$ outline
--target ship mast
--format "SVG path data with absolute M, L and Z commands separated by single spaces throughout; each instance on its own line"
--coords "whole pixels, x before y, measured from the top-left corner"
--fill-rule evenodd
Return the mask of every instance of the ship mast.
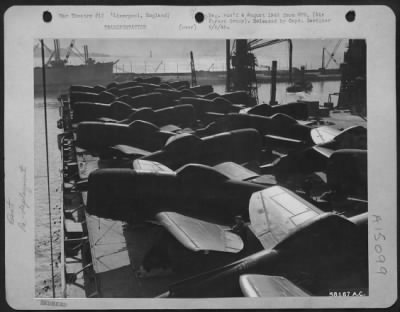
M 54 52 L 55 62 L 58 63 L 60 62 L 60 54 L 59 45 L 59 41 L 58 39 L 54 39 Z
M 86 45 L 84 45 L 84 58 L 85 64 L 88 64 L 89 57 L 88 54 L 88 46 Z
M 194 59 L 193 52 L 191 51 L 190 50 L 191 67 L 191 73 L 192 83 L 192 87 L 197 85 L 196 73 Z

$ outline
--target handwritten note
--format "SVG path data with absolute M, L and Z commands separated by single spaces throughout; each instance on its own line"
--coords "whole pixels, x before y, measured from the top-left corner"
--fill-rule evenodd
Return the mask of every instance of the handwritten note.
M 375 215 L 375 213 L 372 217 L 372 223 L 373 241 L 373 245 L 374 259 L 377 266 L 376 274 L 385 275 L 389 274 L 387 269 L 385 252 L 384 246 L 383 246 L 386 240 L 386 236 L 384 233 L 383 218 L 379 215 Z
M 18 196 L 14 199 L 7 198 L 6 203 L 6 217 L 9 224 L 13 225 L 17 225 L 22 231 L 26 232 L 26 228 L 27 224 L 26 217 L 27 209 L 31 209 L 31 207 L 27 200 L 28 196 L 32 193 L 32 189 L 27 186 L 27 167 L 20 165 L 17 171 L 18 178 L 22 180 L 21 184 L 21 188 L 18 192 Z

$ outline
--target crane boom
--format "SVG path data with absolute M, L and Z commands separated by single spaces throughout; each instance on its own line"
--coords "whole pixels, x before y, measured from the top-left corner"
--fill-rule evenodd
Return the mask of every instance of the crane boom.
M 157 66 L 154 71 L 155 74 L 163 63 L 163 61 L 161 61 Z
M 325 47 L 325 52 L 326 50 L 329 54 L 329 58 L 328 61 L 325 66 L 325 68 L 327 68 L 332 60 L 334 61 L 336 65 L 339 65 L 335 58 L 334 57 L 336 52 L 340 45 L 342 41 L 343 40 L 338 40 L 338 41 L 335 46 L 332 52 L 332 53 L 328 51 Z
M 48 66 L 52 60 L 52 58 L 53 58 L 55 53 L 54 52 L 53 50 L 51 53 L 51 54 L 48 59 L 46 63 L 46 66 Z
M 66 54 L 65 62 L 68 62 L 68 60 L 72 51 L 72 50 L 74 46 L 75 40 L 73 39 L 70 44 L 68 50 Z
M 251 51 L 265 47 L 284 42 L 288 42 L 289 44 L 288 49 L 289 47 L 289 81 L 292 82 L 292 55 L 293 47 L 292 40 L 290 39 L 276 39 L 265 41 L 267 40 L 258 39 L 254 39 L 256 40 L 250 40 L 248 43 L 248 50 Z
M 265 47 L 276 44 L 289 40 L 287 39 L 277 39 L 273 40 L 266 41 L 262 40 L 256 40 L 258 41 L 252 44 L 249 43 L 249 47 L 248 50 L 251 51 L 264 47 Z

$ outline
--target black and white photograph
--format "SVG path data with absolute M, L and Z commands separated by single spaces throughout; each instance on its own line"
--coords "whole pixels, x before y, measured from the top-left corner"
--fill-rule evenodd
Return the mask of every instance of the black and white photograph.
M 5 242 L 6 301 L 14 309 L 194 309 L 387 308 L 397 301 L 396 98 L 395 15 L 383 6 L 21 6 L 10 8 L 5 14 L 4 80 Z
M 314 296 L 351 293 L 360 296 L 368 296 L 368 239 L 366 67 L 366 40 L 341 39 L 235 39 L 231 40 L 93 39 L 49 39 L 35 41 L 35 149 L 36 233 L 35 240 L 36 272 L 36 293 L 38 297 L 59 296 L 71 297 L 174 298 Z M 51 186 L 52 232 L 49 236 L 48 210 L 49 206 L 45 172 L 46 164 L 43 108 L 45 98 L 47 103 L 48 142 Z

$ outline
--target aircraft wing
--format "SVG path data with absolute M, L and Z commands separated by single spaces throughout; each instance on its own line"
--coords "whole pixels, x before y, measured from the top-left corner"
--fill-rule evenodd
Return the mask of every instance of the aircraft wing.
M 310 296 L 310 295 L 295 285 L 290 281 L 283 277 L 279 276 L 272 276 L 252 274 L 241 275 L 239 281 L 242 292 L 244 296 L 249 297 L 301 297 Z
M 351 148 L 360 149 L 367 149 L 367 130 L 364 126 L 352 126 L 347 128 L 340 132 L 340 134 L 335 137 L 335 141 L 337 142 L 337 149 L 353 149 Z
M 269 134 L 268 134 L 264 136 L 266 137 L 266 138 L 274 141 L 283 142 L 290 144 L 299 144 L 304 143 L 301 140 L 295 139 L 288 137 L 281 136 Z
M 266 186 L 271 186 L 277 184 L 275 176 L 271 175 L 261 175 L 243 166 L 233 162 L 225 162 L 214 166 L 213 168 L 222 174 L 230 179 L 234 180 L 245 181 L 254 183 Z
M 175 173 L 175 172 L 166 166 L 158 162 L 154 161 L 138 159 L 133 160 L 133 169 L 137 171 L 138 172 L 143 172 L 162 173 Z
M 277 183 L 276 178 L 274 175 L 270 174 L 266 174 L 262 175 L 253 179 L 247 181 L 249 181 L 255 183 L 257 183 L 265 186 L 269 186 L 276 185 Z
M 182 130 L 181 128 L 171 124 L 163 126 L 159 129 L 162 131 L 169 132 L 176 132 Z
M 104 117 L 99 117 L 98 119 L 97 117 L 97 121 L 108 122 L 112 122 L 117 123 L 117 120 L 112 118 Z
M 165 228 L 184 246 L 190 250 L 195 251 L 217 251 L 233 253 L 237 253 L 243 249 L 243 242 L 239 236 L 229 231 L 229 227 L 211 223 L 172 212 L 161 212 L 156 215 L 156 220 Z
M 322 211 L 310 203 L 306 201 L 294 193 L 283 187 L 279 186 L 274 186 L 252 194 L 249 204 L 250 228 L 258 238 L 265 249 L 271 249 L 273 248 L 299 226 L 305 222 L 314 218 L 323 213 Z
M 315 144 L 320 144 L 329 142 L 333 140 L 337 135 L 341 133 L 342 132 L 334 128 L 327 126 L 323 126 L 321 127 L 315 128 L 311 130 L 311 137 Z
M 233 162 L 224 162 L 214 166 L 216 170 L 230 179 L 245 181 L 259 176 L 257 173 L 250 170 L 240 165 Z
M 150 154 L 150 152 L 139 148 L 127 145 L 120 144 L 118 145 L 113 146 L 110 148 L 120 152 L 125 155 L 137 155 L 138 157 L 142 156 L 146 156 Z
M 333 149 L 332 151 L 332 149 L 320 146 L 313 146 L 312 148 L 316 151 L 321 154 L 327 158 L 329 158 L 331 156 L 334 151 Z

